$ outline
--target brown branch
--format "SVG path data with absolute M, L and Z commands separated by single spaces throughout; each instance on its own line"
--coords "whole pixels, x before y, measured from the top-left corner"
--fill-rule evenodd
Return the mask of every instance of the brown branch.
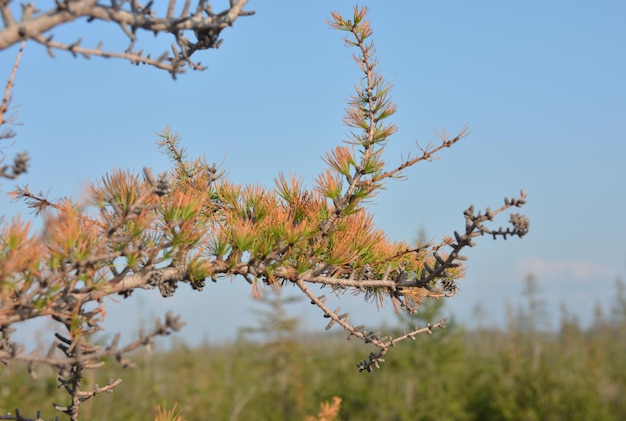
M 444 148 L 448 148 L 455 144 L 458 141 L 469 134 L 469 129 L 465 127 L 452 139 L 448 139 L 444 136 L 440 145 L 434 148 L 429 146 L 424 149 L 420 148 L 423 152 L 420 156 L 413 158 L 409 158 L 397 167 L 389 171 L 383 173 L 372 178 L 372 182 L 378 182 L 384 179 L 395 177 L 403 170 L 416 164 L 422 161 L 428 161 L 432 160 L 435 154 Z
M 11 100 L 11 92 L 13 87 L 16 74 L 22 55 L 25 45 L 25 41 L 22 41 L 15 60 L 11 73 L 7 82 L 2 102 L 0 105 L 0 127 L 6 124 L 15 124 L 15 117 L 6 118 L 6 114 L 10 106 Z M 28 162 L 30 158 L 26 152 L 21 152 L 15 156 L 14 161 L 12 166 L 4 165 L 0 168 L 0 178 L 15 179 L 28 170 Z M 0 133 L 0 140 L 14 137 L 17 134 L 12 129 L 3 129 Z M 5 15 L 4 9 L 8 9 L 8 5 L 0 6 Z M 4 159 L 3 157 L 0 161 L 1 163 Z
M 448 319 L 444 319 L 434 324 L 429 324 L 425 327 L 420 328 L 416 327 L 411 331 L 394 338 L 380 337 L 379 334 L 367 331 L 362 325 L 352 325 L 348 314 L 344 313 L 340 313 L 340 308 L 332 310 L 326 305 L 324 296 L 316 297 L 302 280 L 297 280 L 296 284 L 307 297 L 311 300 L 311 304 L 315 305 L 323 311 L 324 317 L 332 319 L 327 325 L 326 330 L 330 329 L 335 323 L 349 333 L 348 339 L 355 337 L 367 343 L 370 343 L 378 348 L 380 352 L 374 353 L 370 353 L 369 360 L 363 360 L 357 366 L 360 371 L 365 371 L 372 372 L 374 367 L 379 368 L 379 364 L 385 360 L 382 357 L 394 346 L 401 341 L 408 339 L 414 340 L 416 335 L 423 333 L 432 333 L 432 329 L 436 327 L 443 328 Z
M 111 356 L 115 357 L 124 367 L 128 367 L 132 364 L 123 356 L 141 347 L 150 346 L 156 337 L 161 336 L 167 336 L 173 332 L 181 329 L 186 324 L 181 321 L 179 316 L 175 316 L 169 311 L 165 317 L 165 324 L 157 319 L 155 327 L 152 331 L 147 334 L 141 333 L 139 338 L 135 340 L 123 347 L 118 347 L 120 335 L 116 334 L 110 345 L 105 348 L 96 347 L 90 352 L 86 353 L 74 354 L 70 353 L 63 358 L 54 357 L 50 354 L 44 356 L 34 352 L 25 355 L 20 351 L 23 349 L 16 344 L 9 350 L 0 348 L 0 360 L 6 360 L 11 359 L 24 362 L 38 364 L 42 364 L 59 369 L 67 367 L 79 363 L 84 364 L 88 362 L 98 361 Z M 68 343 L 72 342 L 57 334 L 57 338 L 63 342 Z
M 21 44 L 16 57 L 9 79 L 8 79 L 3 98 L 2 103 L 0 106 L 0 126 L 6 123 L 5 114 L 8 110 L 9 105 L 11 96 L 11 90 L 12 90 L 15 77 L 21 58 L 26 42 L 25 40 L 22 40 Z M 4 138 L 8 136 L 4 135 L 0 137 L 0 138 Z
M 205 68 L 191 60 L 192 53 L 211 48 L 218 48 L 221 42 L 219 35 L 224 28 L 231 26 L 241 16 L 248 16 L 254 13 L 242 10 L 249 0 L 241 0 L 231 3 L 229 8 L 218 14 L 214 14 L 205 0 L 198 0 L 198 7 L 192 16 L 185 12 L 179 17 L 173 17 L 174 0 L 170 2 L 165 17 L 157 17 L 154 11 L 144 8 L 135 2 L 130 2 L 130 10 L 125 10 L 115 2 L 110 6 L 99 3 L 98 0 L 58 0 L 57 6 L 41 13 L 36 13 L 33 6 L 26 5 L 21 20 L 16 22 L 8 9 L 8 1 L 2 9 L 5 28 L 0 31 L 0 51 L 22 40 L 31 39 L 47 47 L 49 53 L 53 56 L 53 50 L 62 50 L 88 58 L 92 55 L 125 59 L 134 64 L 146 64 L 169 71 L 173 75 L 184 72 L 184 66 L 198 71 Z M 83 17 L 89 21 L 98 20 L 116 23 L 131 41 L 129 47 L 123 52 L 103 51 L 100 44 L 95 48 L 85 48 L 80 46 L 80 40 L 73 43 L 65 43 L 53 41 L 53 35 L 44 36 L 45 33 L 59 26 L 76 20 Z M 154 60 L 149 54 L 143 55 L 143 51 L 133 51 L 137 28 L 154 33 L 168 33 L 173 35 L 179 47 L 173 49 L 173 56 L 163 52 Z M 196 42 L 189 41 L 182 33 L 193 33 Z

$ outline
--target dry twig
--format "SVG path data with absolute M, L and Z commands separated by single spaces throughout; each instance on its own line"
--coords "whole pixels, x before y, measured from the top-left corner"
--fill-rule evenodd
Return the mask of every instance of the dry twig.
M 25 4 L 22 8 L 21 19 L 16 19 L 11 8 L 12 0 L 1 0 L 0 11 L 5 26 L 0 31 L 0 51 L 20 42 L 32 40 L 46 47 L 50 55 L 54 57 L 54 50 L 68 51 L 75 56 L 81 55 L 86 58 L 93 56 L 122 58 L 133 64 L 145 64 L 169 71 L 173 77 L 187 69 L 204 70 L 203 65 L 191 59 L 195 52 L 218 47 L 223 43 L 220 35 L 223 29 L 233 25 L 239 17 L 252 15 L 253 12 L 243 10 L 248 0 L 232 0 L 228 8 L 219 13 L 214 13 L 209 2 L 205 0 L 199 0 L 196 8 L 190 12 L 190 0 L 187 0 L 180 14 L 175 17 L 176 0 L 170 0 L 166 11 L 159 16 L 153 6 L 153 1 L 149 1 L 144 7 L 138 0 L 111 0 L 109 5 L 97 0 L 56 0 L 55 6 L 45 11 L 41 11 L 32 3 Z M 46 34 L 57 27 L 74 21 L 86 17 L 87 22 L 100 21 L 115 23 L 129 39 L 128 47 L 123 51 L 104 51 L 101 41 L 95 48 L 82 47 L 80 39 L 68 43 L 54 40 L 54 34 Z M 173 35 L 174 41 L 171 46 L 171 52 L 161 52 L 154 56 L 141 50 L 135 50 L 138 29 L 151 32 L 155 35 L 160 33 Z

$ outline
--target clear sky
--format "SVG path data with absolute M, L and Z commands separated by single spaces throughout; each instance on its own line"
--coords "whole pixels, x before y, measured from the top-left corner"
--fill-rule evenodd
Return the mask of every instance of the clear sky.
M 523 240 L 479 238 L 477 247 L 469 251 L 468 271 L 457 296 L 447 301 L 447 312 L 466 324 L 503 324 L 507 303 L 515 307 L 523 301 L 523 278 L 533 273 L 556 326 L 561 302 L 583 322 L 591 320 L 594 301 L 609 311 L 616 279 L 624 277 L 626 258 L 626 177 L 624 124 L 626 120 L 626 3 L 622 1 L 391 1 L 367 2 L 382 74 L 393 84 L 392 96 L 399 109 L 393 121 L 400 127 L 385 155 L 394 164 L 409 152 L 436 139 L 435 131 L 444 128 L 453 134 L 467 124 L 473 133 L 435 160 L 407 170 L 408 181 L 390 183 L 371 206 L 376 222 L 394 240 L 414 240 L 421 228 L 434 240 L 464 228 L 463 211 L 468 205 L 493 208 L 525 188 L 529 204 L 522 210 L 531 220 L 531 232 Z M 299 173 L 309 185 L 324 166 L 321 156 L 344 138 L 347 131 L 341 121 L 345 99 L 360 76 L 340 33 L 325 25 L 332 9 L 350 14 L 354 3 L 343 1 L 251 1 L 248 8 L 257 11 L 223 32 L 223 47 L 197 56 L 209 70 L 182 75 L 175 81 L 165 72 L 112 59 L 76 59 L 61 51 L 52 60 L 42 46 L 27 44 L 12 94 L 20 123 L 14 151 L 29 150 L 33 168 L 20 181 L 53 197 L 80 196 L 89 182 L 116 168 L 137 170 L 149 165 L 158 173 L 168 168 L 168 161 L 155 147 L 156 134 L 168 125 L 181 135 L 192 156 L 203 155 L 221 165 L 235 182 L 269 185 L 280 171 Z M 232 337 L 238 326 L 254 325 L 248 286 L 241 278 L 208 285 L 200 294 L 183 285 L 173 299 L 162 299 L 157 291 L 142 292 L 119 304 L 109 303 L 108 329 L 123 332 L 126 339 L 144 322 L 171 309 L 190 323 L 179 337 L 193 343 L 204 336 L 214 341 Z M 80 36 L 84 46 L 94 46 L 102 39 L 105 47 L 125 49 L 121 30 L 111 25 L 77 23 L 56 32 L 55 39 L 71 42 Z M 375 326 L 396 320 L 389 308 L 380 313 L 347 294 L 340 305 L 353 311 L 351 321 Z M 305 301 L 292 309 L 306 320 L 307 329 L 321 331 L 326 321 Z M 140 44 L 158 56 L 172 40 L 140 33 Z M 25 210 L 5 197 L 11 183 L 3 182 L 0 208 L 5 216 Z M 17 49 L 0 52 L 0 77 L 8 77 Z M 479 320 L 472 311 L 479 302 L 485 311 Z M 213 4 L 218 10 L 226 1 Z

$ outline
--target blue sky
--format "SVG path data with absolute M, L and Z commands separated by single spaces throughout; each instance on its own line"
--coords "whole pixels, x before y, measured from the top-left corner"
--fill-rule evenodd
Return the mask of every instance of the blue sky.
M 470 252 L 467 273 L 458 295 L 447 302 L 447 313 L 468 324 L 503 324 L 506 305 L 521 304 L 524 276 L 533 273 L 556 327 L 559 305 L 563 303 L 584 322 L 590 320 L 594 301 L 609 311 L 616 278 L 624 276 L 626 259 L 625 187 L 626 57 L 626 3 L 619 1 L 434 2 L 368 2 L 381 71 L 393 85 L 392 96 L 399 109 L 393 121 L 400 127 L 387 149 L 387 162 L 396 163 L 408 152 L 437 139 L 434 130 L 458 131 L 467 123 L 472 134 L 441 154 L 441 160 L 421 164 L 405 172 L 409 180 L 391 183 L 369 208 L 392 240 L 414 240 L 421 228 L 434 240 L 464 227 L 462 212 L 468 205 L 496 207 L 523 188 L 528 192 L 528 205 L 522 210 L 531 220 L 531 232 L 522 240 L 495 241 L 482 237 Z M 248 8 L 257 11 L 223 32 L 223 46 L 198 57 L 209 69 L 182 75 L 175 82 L 164 72 L 111 59 L 75 59 L 61 52 L 52 60 L 39 45 L 28 44 L 15 81 L 14 102 L 21 125 L 12 151 L 27 150 L 32 154 L 32 170 L 20 181 L 53 197 L 80 197 L 87 183 L 117 168 L 138 170 L 149 165 L 157 172 L 168 168 L 168 160 L 154 147 L 155 135 L 167 125 L 180 134 L 191 155 L 203 155 L 221 165 L 235 182 L 271 185 L 279 171 L 299 173 L 309 185 L 324 166 L 320 157 L 348 133 L 341 121 L 345 101 L 360 76 L 340 33 L 329 29 L 325 22 L 332 9 L 351 14 L 353 2 L 251 1 Z M 110 302 L 107 327 L 129 338 L 141 323 L 172 309 L 190 323 L 179 337 L 193 343 L 203 336 L 215 341 L 232 337 L 238 326 L 254 325 L 248 285 L 241 279 L 208 285 L 201 294 L 182 286 L 175 297 L 164 301 L 156 291 L 142 292 L 120 304 Z M 57 30 L 55 39 L 71 42 L 81 35 L 84 46 L 94 46 L 102 39 L 105 47 L 124 49 L 126 44 L 118 29 L 109 25 L 76 23 Z M 354 313 L 350 320 L 376 325 L 396 321 L 390 309 L 379 312 L 346 294 L 341 307 Z M 325 323 L 314 307 L 304 303 L 294 308 L 310 330 L 322 330 Z M 170 45 L 170 39 L 140 33 L 140 44 L 156 56 Z M 21 205 L 9 202 L 4 193 L 10 190 L 10 183 L 3 182 L 0 207 L 4 216 L 26 211 Z M 16 53 L 16 47 L 0 53 L 0 76 L 7 78 Z M 479 302 L 487 314 L 476 320 L 473 310 Z

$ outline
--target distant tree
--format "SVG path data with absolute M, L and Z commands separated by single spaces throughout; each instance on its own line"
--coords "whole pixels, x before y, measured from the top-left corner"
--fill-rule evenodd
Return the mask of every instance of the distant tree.
M 30 369 L 41 363 L 57 369 L 59 386 L 68 392 L 70 401 L 54 407 L 77 421 L 81 403 L 99 393 L 113 389 L 122 381 L 113 379 L 103 386 L 84 384 L 84 371 L 102 366 L 104 357 L 113 357 L 128 367 L 127 353 L 183 326 L 178 317 L 169 314 L 154 330 L 122 347 L 117 336 L 106 346 L 97 345 L 92 339 L 105 316 L 103 299 L 114 294 L 128 299 L 136 289 L 158 289 L 163 297 L 172 296 L 180 283 L 186 283 L 200 292 L 208 279 L 214 282 L 239 276 L 256 290 L 292 285 L 329 320 L 327 328 L 338 325 L 353 337 L 377 348 L 358 364 L 358 370 L 370 372 L 382 362 L 386 353 L 397 343 L 444 325 L 444 321 L 416 327 L 395 337 L 380 336 L 351 321 L 348 314 L 329 307 L 326 298 L 313 288 L 323 285 L 335 293 L 349 291 L 377 304 L 391 302 L 398 311 L 414 312 L 425 297 L 445 298 L 457 293 L 457 280 L 463 276 L 463 248 L 474 246 L 474 238 L 486 234 L 494 238 L 526 235 L 529 221 L 519 213 L 510 214 L 511 227 L 494 229 L 485 225 L 501 213 L 525 204 L 525 192 L 494 210 L 476 211 L 472 205 L 464 211 L 465 227 L 438 242 L 416 244 L 391 242 L 374 226 L 365 206 L 390 180 L 403 177 L 407 168 L 432 158 L 443 149 L 452 146 L 467 134 L 466 128 L 453 138 L 442 132 L 438 145 L 429 145 L 393 166 L 386 163 L 382 155 L 397 126 L 387 122 L 397 109 L 390 99 L 390 86 L 377 70 L 369 23 L 365 20 L 366 8 L 355 8 L 350 21 L 333 12 L 329 26 L 346 33 L 345 43 L 356 50 L 355 59 L 363 73 L 354 95 L 350 97 L 343 120 L 352 130 L 349 139 L 323 156 L 327 166 L 309 190 L 295 175 L 278 175 L 275 188 L 234 184 L 216 166 L 201 159 L 188 159 L 178 136 L 165 129 L 158 144 L 173 161 L 171 173 L 155 176 L 147 167 L 141 175 L 120 171 L 107 175 L 88 188 L 88 201 L 50 200 L 21 186 L 12 191 L 13 198 L 25 201 L 44 222 L 40 233 L 19 216 L 1 226 L 0 246 L 0 361 L 24 361 Z M 50 316 L 65 332 L 55 334 L 55 344 L 45 356 L 39 350 L 29 353 L 11 338 L 14 323 Z M 198 13 L 174 18 L 168 11 L 164 31 L 173 33 L 181 47 L 167 71 L 177 71 L 184 64 L 194 67 L 186 58 L 197 48 L 183 42 L 179 31 L 192 25 L 205 12 L 214 22 L 240 12 L 246 1 L 232 2 L 228 13 L 213 16 L 201 0 Z M 13 34 L 32 19 L 42 22 L 56 15 L 59 23 L 85 2 L 58 2 L 51 12 L 35 19 L 31 5 L 24 8 L 23 24 L 6 31 Z M 151 3 L 143 7 L 131 2 L 135 25 L 123 22 L 130 34 L 156 20 L 148 17 Z M 113 3 L 106 16 L 128 16 L 120 10 L 126 3 Z M 5 0 L 0 7 L 7 28 L 14 24 Z M 28 32 L 17 37 L 52 43 Z M 19 413 L 1 419 L 25 420 Z
M 282 415 L 282 419 L 294 419 L 293 409 L 303 406 L 302 390 L 304 386 L 297 380 L 300 376 L 298 374 L 303 352 L 297 337 L 301 321 L 299 317 L 289 316 L 285 307 L 289 304 L 294 304 L 300 301 L 302 297 L 296 296 L 282 296 L 283 289 L 276 289 L 274 294 L 265 294 L 260 299 L 261 304 L 269 308 L 264 310 L 252 309 L 254 325 L 243 327 L 239 332 L 242 338 L 249 338 L 259 334 L 265 342 L 259 345 L 257 359 L 263 366 L 263 383 L 262 393 L 266 395 L 264 400 L 272 407 L 267 410 Z

